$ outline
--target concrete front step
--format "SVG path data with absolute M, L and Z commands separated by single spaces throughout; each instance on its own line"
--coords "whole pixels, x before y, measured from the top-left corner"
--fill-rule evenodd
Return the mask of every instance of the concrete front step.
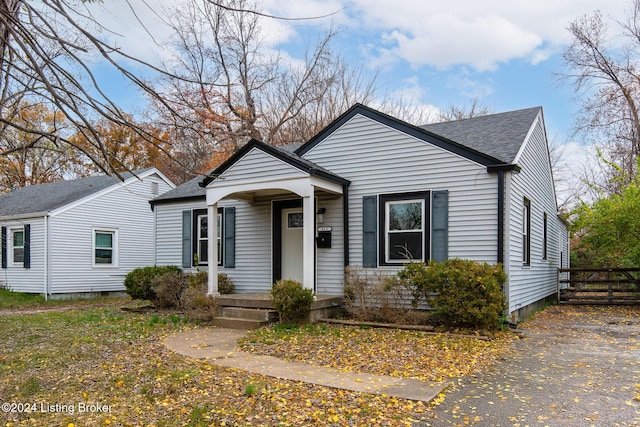
M 222 317 L 233 318 L 249 319 L 270 322 L 276 322 L 279 317 L 277 311 L 273 310 L 265 309 L 252 308 L 232 307 L 222 307 Z
M 224 317 L 216 317 L 212 320 L 214 325 L 221 328 L 236 329 L 250 330 L 257 329 L 270 323 L 271 322 L 251 319 L 236 318 Z

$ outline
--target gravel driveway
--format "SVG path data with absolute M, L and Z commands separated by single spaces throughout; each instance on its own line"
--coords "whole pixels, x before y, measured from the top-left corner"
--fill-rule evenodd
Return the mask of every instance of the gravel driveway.
M 429 423 L 420 425 L 437 426 L 466 425 L 487 426 L 640 426 L 640 307 L 588 307 L 563 305 L 550 307 L 517 328 L 521 336 L 495 365 L 479 374 L 461 379 L 447 391 L 445 399 L 435 410 L 434 419 Z

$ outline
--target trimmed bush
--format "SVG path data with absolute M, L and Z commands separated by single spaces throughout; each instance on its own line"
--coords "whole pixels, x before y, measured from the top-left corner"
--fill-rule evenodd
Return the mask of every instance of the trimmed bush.
M 274 306 L 279 314 L 281 323 L 299 323 L 303 321 L 305 317 L 310 311 L 313 300 L 313 293 L 311 289 L 304 289 L 301 283 L 293 280 L 279 280 L 273 286 L 271 292 Z
M 455 258 L 440 263 L 432 262 L 427 265 L 420 263 L 407 264 L 397 275 L 397 279 L 412 293 L 414 305 L 423 300 L 436 310 L 436 314 L 446 324 L 452 326 L 460 326 L 484 329 L 497 329 L 500 325 L 500 319 L 506 307 L 503 291 L 503 286 L 507 279 L 501 265 L 493 265 Z
M 127 274 L 124 281 L 127 293 L 131 298 L 145 300 L 154 301 L 156 297 L 155 291 L 152 288 L 151 283 L 154 277 L 162 275 L 169 272 L 181 272 L 180 268 L 176 266 L 151 266 L 147 267 L 137 268 Z

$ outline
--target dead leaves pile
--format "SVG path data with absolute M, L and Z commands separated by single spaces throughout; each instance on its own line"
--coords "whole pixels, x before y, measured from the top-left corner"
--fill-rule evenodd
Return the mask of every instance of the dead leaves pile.
M 504 333 L 489 341 L 449 334 L 429 334 L 421 332 L 328 325 L 309 325 L 298 328 L 284 328 L 280 326 L 250 332 L 238 344 L 245 351 L 278 357 L 288 360 L 299 361 L 319 366 L 325 366 L 350 371 L 419 379 L 425 381 L 441 381 L 466 375 L 508 351 L 509 333 Z
M 53 425 L 70 427 L 114 425 L 121 426 L 370 426 L 410 426 L 416 422 L 431 418 L 430 409 L 425 404 L 384 396 L 377 396 L 276 379 L 218 366 L 211 362 L 190 359 L 170 352 L 161 344 L 164 336 L 194 327 L 175 315 L 124 313 L 117 307 L 111 307 L 0 317 L 0 334 L 3 340 L 0 350 L 0 403 L 35 404 L 27 409 L 0 412 L 0 425 L 4 427 Z M 301 331 L 275 344 L 262 344 L 264 350 L 282 346 L 278 353 L 297 353 L 300 359 L 315 363 L 400 376 L 433 379 L 460 375 L 497 356 L 502 350 L 500 341 L 485 342 L 472 339 L 458 340 L 437 336 L 429 337 L 410 332 L 367 330 L 331 327 L 324 331 Z M 91 405 L 109 410 L 79 412 Z M 317 356 L 312 360 L 303 356 L 304 352 Z M 258 345 L 252 343 L 253 350 L 258 351 Z

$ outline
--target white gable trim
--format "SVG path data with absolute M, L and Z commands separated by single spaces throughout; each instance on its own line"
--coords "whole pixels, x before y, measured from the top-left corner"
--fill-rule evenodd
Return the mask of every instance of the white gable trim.
M 148 177 L 154 174 L 156 174 L 173 188 L 175 188 L 175 184 L 154 167 L 127 179 L 124 181 L 118 181 L 116 176 L 114 179 L 114 184 L 102 190 L 89 195 L 66 205 L 60 207 L 49 212 L 49 216 L 52 217 L 63 213 L 82 205 L 102 196 L 110 193 L 120 188 L 125 188 L 129 185 L 140 180 Z
M 546 130 L 541 115 L 543 111 L 540 111 L 530 127 L 525 138 L 518 151 L 514 159 L 513 160 L 513 164 L 518 164 L 526 148 L 531 138 L 531 136 L 539 122 L 541 126 L 545 133 L 545 140 L 547 140 Z

